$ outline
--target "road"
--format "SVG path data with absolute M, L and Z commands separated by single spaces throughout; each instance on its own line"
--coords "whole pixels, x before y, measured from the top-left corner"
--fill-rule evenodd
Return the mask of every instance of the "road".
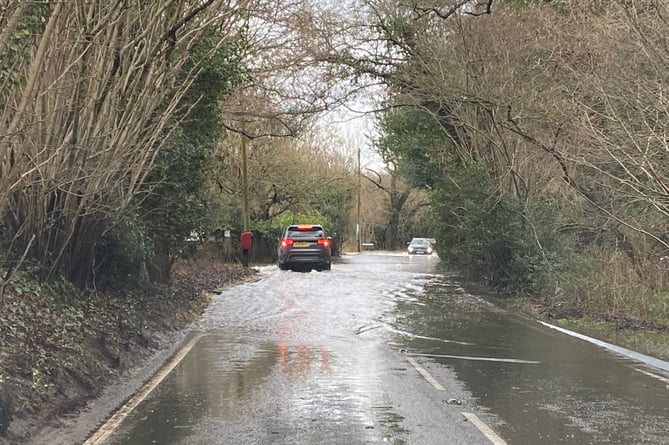
M 300 273 L 262 267 L 260 280 L 236 286 L 217 296 L 195 327 L 180 356 L 138 397 L 86 444 L 401 444 L 667 444 L 669 424 L 669 377 L 667 373 L 495 307 L 478 293 L 463 289 L 454 277 L 444 272 L 437 256 L 411 256 L 399 253 L 368 253 L 344 256 L 329 272 Z

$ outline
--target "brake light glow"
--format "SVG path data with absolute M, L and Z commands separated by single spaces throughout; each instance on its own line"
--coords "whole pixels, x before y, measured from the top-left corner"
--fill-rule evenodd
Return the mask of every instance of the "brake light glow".
M 308 224 L 300 224 L 296 227 L 301 231 L 307 231 L 312 230 L 313 226 L 314 225 Z
M 318 239 L 318 244 L 323 246 L 324 247 L 329 247 L 330 245 L 330 241 L 327 239 Z
M 293 245 L 293 240 L 288 238 L 285 238 L 280 241 L 280 247 L 284 248 Z

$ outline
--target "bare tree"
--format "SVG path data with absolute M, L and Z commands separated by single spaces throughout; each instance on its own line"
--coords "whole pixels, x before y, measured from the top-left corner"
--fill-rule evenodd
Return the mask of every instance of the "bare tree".
M 197 65 L 181 79 L 177 76 L 192 47 L 209 27 L 216 27 L 222 36 L 218 45 L 223 45 L 238 33 L 241 25 L 238 8 L 251 6 L 250 2 L 195 2 L 166 0 L 128 5 L 119 1 L 101 1 L 83 2 L 74 0 L 25 6 L 30 3 L 14 0 L 6 10 L 10 12 L 2 36 L 0 51 L 11 51 L 5 33 L 26 28 L 32 32 L 22 43 L 25 49 L 11 59 L 11 71 L 23 81 L 13 83 L 6 77 L 0 95 L 0 215 L 5 230 L 13 236 L 10 258 L 30 248 L 51 274 L 63 267 L 68 275 L 77 280 L 85 280 L 93 270 L 94 246 L 111 221 L 117 219 L 128 209 L 152 167 L 157 154 L 173 127 L 168 127 L 180 99 L 198 71 Z
M 249 69 L 247 83 L 222 105 L 222 112 L 228 129 L 237 132 L 242 132 L 252 139 L 265 136 L 297 136 L 304 132 L 322 113 L 345 105 L 355 98 L 367 85 L 345 84 L 353 77 L 351 72 L 344 70 L 342 64 L 333 63 L 332 53 L 343 45 L 348 35 L 346 31 L 349 21 L 339 8 L 327 7 L 327 2 L 308 0 L 262 0 L 262 6 L 247 12 L 250 24 L 247 33 L 249 44 L 246 58 Z
M 393 250 L 399 248 L 399 240 L 400 216 L 404 206 L 414 189 L 407 186 L 395 171 L 391 169 L 389 174 L 385 177 L 375 171 L 363 176 L 380 190 L 384 192 L 387 197 L 389 205 L 389 213 L 386 238 L 388 243 L 387 248 Z
M 610 244 L 582 248 L 621 250 L 638 277 L 656 286 L 660 281 L 651 276 L 658 260 L 669 248 L 667 154 L 667 27 L 668 5 L 661 2 L 593 2 L 563 1 L 564 10 L 558 11 L 550 4 L 537 4 L 520 10 L 499 2 L 493 13 L 475 17 L 464 14 L 451 15 L 448 20 L 428 15 L 407 25 L 411 39 L 403 41 L 407 60 L 394 74 L 394 103 L 418 106 L 431 113 L 452 141 L 452 153 L 463 162 L 485 162 L 501 194 L 510 193 L 529 204 L 546 202 L 571 220 L 567 227 L 555 219 L 553 231 L 569 230 L 583 235 L 583 239 L 608 240 Z
M 308 213 L 318 206 L 328 204 L 315 201 L 328 190 L 340 190 L 344 193 L 349 193 L 352 169 L 333 144 L 333 139 L 327 140 L 315 132 L 306 134 L 301 137 L 258 137 L 249 141 L 247 145 L 247 155 L 250 211 L 253 221 L 272 224 L 284 213 Z M 241 172 L 240 135 L 232 132 L 228 138 L 220 143 L 219 151 L 223 164 L 216 179 L 218 185 L 214 190 L 231 200 L 237 208 L 241 202 Z M 247 128 L 253 134 L 270 133 L 275 130 Z M 235 219 L 235 214 L 239 215 L 241 211 L 237 210 L 227 218 Z

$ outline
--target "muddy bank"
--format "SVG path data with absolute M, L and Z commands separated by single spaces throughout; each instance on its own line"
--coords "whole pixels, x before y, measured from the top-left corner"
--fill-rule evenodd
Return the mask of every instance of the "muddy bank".
M 170 285 L 101 292 L 79 292 L 62 283 L 47 287 L 39 285 L 26 277 L 7 287 L 0 302 L 0 445 L 34 443 L 76 443 L 74 439 L 68 441 L 60 431 L 74 416 L 86 411 L 88 402 L 97 398 L 107 398 L 108 410 L 123 402 L 124 393 L 139 385 L 167 359 L 182 337 L 184 328 L 196 319 L 209 302 L 212 294 L 226 286 L 252 278 L 256 273 L 255 269 L 212 262 L 191 262 L 178 265 Z M 107 414 L 101 411 L 90 413 L 90 422 L 99 422 Z M 85 424 L 74 434 L 82 435 Z

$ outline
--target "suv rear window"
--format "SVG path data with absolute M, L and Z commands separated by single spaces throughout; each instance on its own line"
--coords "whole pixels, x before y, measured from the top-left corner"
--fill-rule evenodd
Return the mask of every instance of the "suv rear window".
M 325 237 L 324 231 L 322 226 L 314 225 L 294 225 L 287 228 L 286 234 L 286 238 L 321 238 Z

